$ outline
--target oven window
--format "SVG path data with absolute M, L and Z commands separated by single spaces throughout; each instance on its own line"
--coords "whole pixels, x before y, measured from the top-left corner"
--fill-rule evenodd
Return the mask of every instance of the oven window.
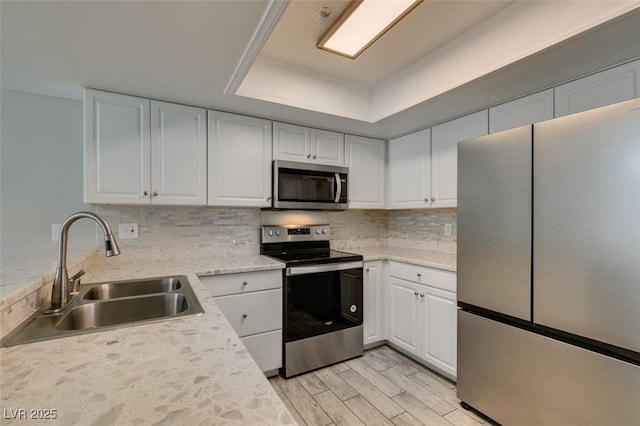
M 362 268 L 348 270 L 291 276 L 285 278 L 285 341 L 288 342 L 335 331 L 362 324 L 362 298 L 363 286 Z

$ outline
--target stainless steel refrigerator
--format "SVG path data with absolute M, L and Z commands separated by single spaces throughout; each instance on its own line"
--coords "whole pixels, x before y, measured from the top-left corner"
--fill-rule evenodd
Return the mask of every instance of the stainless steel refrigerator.
M 457 387 L 460 401 L 505 425 L 640 425 L 640 98 L 621 103 L 462 142 L 458 146 L 458 366 Z

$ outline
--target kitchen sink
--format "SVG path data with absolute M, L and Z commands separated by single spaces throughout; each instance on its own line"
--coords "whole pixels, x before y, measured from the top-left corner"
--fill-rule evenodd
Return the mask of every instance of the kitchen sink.
M 93 286 L 84 294 L 83 299 L 92 300 L 115 299 L 119 298 L 159 293 L 172 292 L 181 288 L 181 281 L 180 277 L 162 277 L 158 278 L 114 283 L 107 283 Z
M 202 314 L 204 312 L 185 276 L 171 276 L 137 280 L 131 280 L 81 285 L 79 293 L 62 312 L 48 315 L 38 312 L 1 340 L 0 346 L 8 346 L 95 332 L 116 328 L 168 320 Z
M 189 306 L 186 297 L 180 294 L 160 294 L 158 295 L 84 304 L 69 310 L 56 326 L 61 330 L 81 330 L 135 322 L 159 318 L 173 317 L 187 310 Z

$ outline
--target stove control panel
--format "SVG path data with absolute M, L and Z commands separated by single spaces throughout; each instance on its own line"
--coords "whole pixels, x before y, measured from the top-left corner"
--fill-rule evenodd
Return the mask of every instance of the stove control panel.
M 262 228 L 262 233 L 261 238 L 263 243 L 289 242 L 302 241 L 322 241 L 330 239 L 330 229 L 329 225 L 264 225 Z

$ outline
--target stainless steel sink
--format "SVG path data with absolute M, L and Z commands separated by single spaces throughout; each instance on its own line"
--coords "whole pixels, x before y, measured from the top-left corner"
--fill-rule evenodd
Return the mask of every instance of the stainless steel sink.
M 204 312 L 185 276 L 172 276 L 138 280 L 132 280 L 82 285 L 78 296 L 74 298 L 65 310 L 58 314 L 44 315 L 38 312 L 1 341 L 1 346 L 9 346 L 88 333 L 126 326 L 143 324 L 196 315 Z
M 115 299 L 119 298 L 159 293 L 172 292 L 181 288 L 181 277 L 159 277 L 161 278 L 139 280 L 133 281 L 114 283 L 108 283 L 92 286 L 82 297 L 83 299 L 92 300 Z

